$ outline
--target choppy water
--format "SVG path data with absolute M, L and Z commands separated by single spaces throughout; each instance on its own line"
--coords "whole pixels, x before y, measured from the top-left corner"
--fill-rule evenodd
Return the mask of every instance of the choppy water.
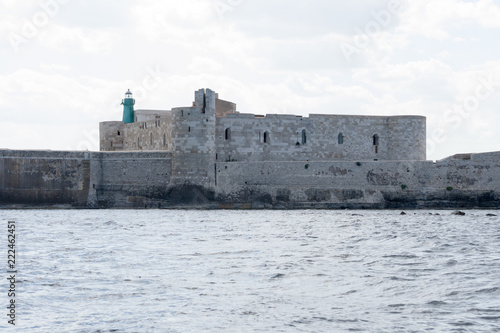
M 17 332 L 398 332 L 500 332 L 500 217 L 486 217 L 487 211 L 467 211 L 467 216 L 453 216 L 450 211 L 416 211 L 402 217 L 399 211 L 131 211 L 109 210 L 99 211 L 0 211 L 3 229 L 8 218 L 18 222 L 19 267 Z M 11 330 L 5 315 L 1 315 L 0 331 Z M 7 301 L 6 292 L 1 292 L 0 301 Z

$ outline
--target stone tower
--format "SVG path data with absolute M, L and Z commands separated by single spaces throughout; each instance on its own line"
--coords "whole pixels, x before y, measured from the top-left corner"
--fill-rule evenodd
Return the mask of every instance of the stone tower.
M 135 101 L 132 97 L 132 93 L 129 88 L 125 95 L 125 99 L 121 102 L 124 107 L 123 114 L 123 122 L 126 124 L 130 123 L 134 123 L 134 109 Z
M 173 148 L 172 173 L 171 183 L 174 185 L 200 185 L 206 188 L 212 188 L 215 184 L 215 157 L 216 153 L 215 138 L 216 112 L 216 93 L 209 89 L 201 89 L 195 92 L 195 101 L 193 107 L 172 108 L 173 125 L 172 123 L 172 144 Z

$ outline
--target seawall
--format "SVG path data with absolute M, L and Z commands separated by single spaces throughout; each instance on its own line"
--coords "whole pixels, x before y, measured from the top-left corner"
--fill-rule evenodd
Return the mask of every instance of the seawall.
M 500 152 L 480 154 L 462 154 L 438 161 L 364 161 L 342 162 L 331 161 L 285 162 L 236 162 L 214 163 L 215 176 L 213 187 L 179 184 L 178 180 L 172 186 L 172 154 L 168 152 L 73 152 L 1 150 L 0 155 L 0 207 L 7 208 L 49 207 L 82 208 L 169 208 L 284 209 L 323 208 L 330 209 L 355 208 L 500 208 Z
M 165 195 L 170 180 L 171 168 L 171 154 L 167 152 L 142 152 L 112 153 L 90 152 L 30 151 L 0 150 L 0 207 L 47 207 L 102 208 L 116 207 L 123 208 L 140 208 L 161 206 L 162 199 Z
M 228 203 L 234 207 L 240 206 L 292 208 L 485 208 L 500 208 L 500 155 L 496 153 L 489 154 L 462 155 L 435 162 L 431 161 L 362 161 L 352 162 L 285 162 L 217 163 L 217 201 Z

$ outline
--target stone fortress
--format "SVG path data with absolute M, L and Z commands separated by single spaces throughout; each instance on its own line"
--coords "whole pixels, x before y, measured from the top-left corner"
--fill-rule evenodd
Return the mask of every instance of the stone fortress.
M 192 106 L 175 108 L 171 110 L 136 110 L 132 93 L 128 91 L 123 102 L 123 121 L 100 122 L 100 152 L 0 151 L 0 206 L 24 206 L 49 205 L 94 208 L 180 208 L 184 207 L 245 209 L 346 208 L 413 208 L 500 207 L 500 153 L 460 154 L 435 162 L 426 160 L 426 119 L 421 116 L 363 116 L 312 114 L 308 117 L 289 115 L 261 115 L 238 113 L 235 104 L 221 99 L 211 89 L 199 89 L 195 94 Z
M 167 111 L 138 110 L 134 112 L 132 93 L 128 91 L 124 100 L 124 122 L 100 122 L 100 151 L 169 151 L 173 153 L 191 151 L 198 153 L 212 153 L 213 162 L 220 161 L 306 161 L 310 160 L 323 161 L 382 160 L 426 160 L 426 127 L 425 116 L 395 116 L 391 117 L 331 115 L 312 114 L 309 118 L 292 115 L 264 115 L 244 114 L 236 112 L 236 104 L 219 99 L 218 94 L 209 89 L 195 92 L 195 100 L 192 107 L 182 107 Z M 208 145 L 212 146 L 208 151 L 200 148 Z

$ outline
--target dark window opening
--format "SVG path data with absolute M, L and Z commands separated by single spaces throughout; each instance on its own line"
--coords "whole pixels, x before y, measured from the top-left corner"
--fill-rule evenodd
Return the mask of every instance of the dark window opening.
M 307 142 L 306 130 L 304 130 L 306 129 L 302 130 L 302 144 L 306 144 Z
M 344 138 L 343 133 L 340 133 L 338 136 L 338 144 L 343 144 L 344 142 Z
M 188 127 L 188 132 L 191 132 L 191 127 Z
M 378 146 L 379 144 L 379 137 L 376 133 L 373 137 L 373 144 L 374 146 Z
M 225 140 L 231 140 L 231 129 L 229 128 L 228 127 L 225 131 Z
M 119 137 L 121 135 L 120 131 L 118 131 L 117 134 Z
M 266 143 L 270 143 L 270 137 L 269 132 L 265 132 L 263 138 L 263 142 Z

